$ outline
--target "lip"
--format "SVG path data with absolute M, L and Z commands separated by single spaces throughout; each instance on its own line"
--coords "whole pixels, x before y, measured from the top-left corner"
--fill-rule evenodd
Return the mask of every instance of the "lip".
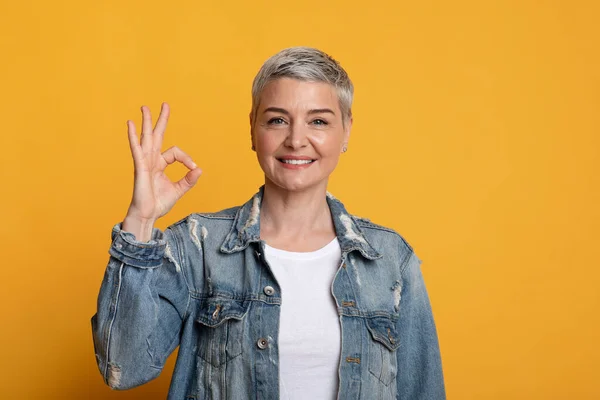
M 296 156 L 287 155 L 280 157 L 275 157 L 279 159 L 294 160 L 315 160 L 314 158 L 306 156 Z
M 281 166 L 287 169 L 295 170 L 308 168 L 309 167 L 314 164 L 317 160 L 313 158 L 305 156 L 291 156 L 287 155 L 289 156 L 276 157 Z M 315 160 L 311 163 L 307 164 L 287 164 L 281 161 L 282 160 Z

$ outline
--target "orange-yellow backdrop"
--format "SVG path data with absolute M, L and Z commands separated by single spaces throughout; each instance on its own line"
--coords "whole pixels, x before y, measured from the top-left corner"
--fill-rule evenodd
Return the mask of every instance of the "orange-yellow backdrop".
M 420 256 L 437 323 L 449 399 L 599 399 L 599 333 L 600 113 L 599 8 L 596 1 L 394 1 L 386 2 L 312 1 L 293 2 L 115 1 L 0 2 L 1 143 L 2 343 L 1 398 L 14 399 L 165 399 L 174 359 L 172 356 L 160 378 L 132 391 L 116 392 L 105 386 L 95 364 L 90 323 L 108 255 L 111 226 L 123 218 L 130 200 L 133 178 L 126 132 L 126 119 L 140 123 L 139 107 L 146 103 L 157 116 L 161 101 L 169 101 L 172 111 L 164 148 L 176 144 L 189 152 L 205 171 L 199 183 L 157 226 L 161 229 L 193 211 L 215 211 L 245 201 L 262 184 L 262 174 L 250 148 L 248 120 L 251 81 L 264 59 L 282 48 L 297 45 L 317 46 L 340 60 L 355 83 L 355 122 L 349 148 L 330 182 L 330 191 L 343 200 L 350 211 L 396 229 L 413 245 Z M 179 166 L 169 168 L 169 175 L 177 179 L 185 170 Z

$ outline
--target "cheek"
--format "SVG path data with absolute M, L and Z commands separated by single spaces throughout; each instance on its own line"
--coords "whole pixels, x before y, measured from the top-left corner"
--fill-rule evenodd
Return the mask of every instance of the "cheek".
M 280 146 L 280 142 L 276 135 L 266 134 L 259 134 L 256 138 L 256 149 L 258 161 L 264 171 L 274 169 L 277 161 L 273 157 L 278 151 Z
M 314 146 L 323 156 L 328 155 L 332 153 L 337 153 L 339 148 L 341 147 L 341 136 L 336 132 L 315 132 L 311 134 L 310 139 Z
M 325 132 L 317 132 L 311 135 L 311 140 L 314 144 L 319 146 L 322 147 L 327 147 L 328 138 Z
M 269 153 L 278 148 L 279 145 L 277 137 L 274 135 L 263 133 L 258 133 L 256 137 L 257 144 L 259 148 L 262 152 Z

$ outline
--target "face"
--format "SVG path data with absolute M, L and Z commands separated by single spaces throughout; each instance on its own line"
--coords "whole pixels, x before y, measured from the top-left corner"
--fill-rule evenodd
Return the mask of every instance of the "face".
M 352 120 L 347 121 L 344 127 L 335 87 L 325 82 L 309 82 L 286 78 L 281 78 L 268 83 L 261 94 L 255 120 L 250 119 L 253 144 L 261 167 L 265 174 L 266 183 L 270 182 L 286 190 L 297 191 L 318 187 L 326 188 L 329 176 L 337 165 L 342 149 L 348 142 Z

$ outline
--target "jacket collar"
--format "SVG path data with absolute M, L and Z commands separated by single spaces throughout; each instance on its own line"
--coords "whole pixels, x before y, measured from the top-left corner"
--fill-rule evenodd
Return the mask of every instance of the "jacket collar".
M 231 229 L 221 246 L 220 251 L 226 253 L 231 253 L 243 250 L 252 242 L 260 242 L 260 210 L 264 192 L 264 185 L 262 185 L 256 194 L 238 209 Z M 356 222 L 352 215 L 349 214 L 340 200 L 336 199 L 331 193 L 327 192 L 326 198 L 331 212 L 338 241 L 340 245 L 342 253 L 348 253 L 354 250 L 358 250 L 364 257 L 371 260 L 383 257 L 369 242 Z

